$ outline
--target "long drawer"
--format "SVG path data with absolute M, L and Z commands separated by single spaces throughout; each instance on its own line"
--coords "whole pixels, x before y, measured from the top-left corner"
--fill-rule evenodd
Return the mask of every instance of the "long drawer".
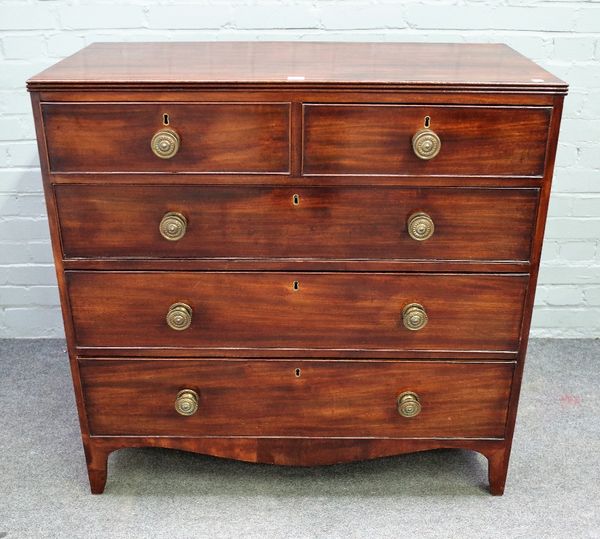
M 77 343 L 81 347 L 159 347 L 211 349 L 317 349 L 360 350 L 517 351 L 528 276 L 519 274 L 492 275 L 329 273 L 191 272 L 122 272 L 66 271 L 66 279 Z
M 538 189 L 418 188 L 374 187 L 306 187 L 141 185 L 55 185 L 55 192 L 61 223 L 61 241 L 65 258 L 285 258 L 371 260 L 375 259 L 528 261 L 530 257 L 531 241 L 538 198 Z M 165 227 L 175 226 L 170 236 Z
M 424 106 L 365 104 L 335 105 L 321 104 L 305 104 L 303 120 L 303 173 L 311 175 L 350 175 L 365 174 L 415 176 L 462 175 L 525 176 L 538 177 L 543 175 L 549 126 L 552 108 L 546 107 L 503 107 L 430 105 Z M 426 145 L 422 148 L 427 159 L 419 158 L 413 149 L 413 137 L 423 129 L 428 129 L 421 134 Z M 432 135 L 439 138 L 435 143 Z
M 46 141 L 51 172 L 115 172 L 288 173 L 290 154 L 289 103 L 51 103 L 42 105 Z M 178 152 L 168 159 L 155 156 L 151 147 L 154 135 L 165 130 L 175 132 L 180 140 Z
M 513 369 L 512 363 L 479 364 L 439 362 L 325 361 L 165 360 L 112 360 L 93 359 L 80 361 L 81 378 L 91 435 L 245 436 L 408 437 L 503 437 Z M 187 414 L 183 415 L 174 408 L 179 394 L 178 408 Z

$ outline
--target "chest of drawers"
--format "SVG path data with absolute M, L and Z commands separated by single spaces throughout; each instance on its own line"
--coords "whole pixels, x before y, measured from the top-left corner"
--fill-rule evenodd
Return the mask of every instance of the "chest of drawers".
M 488 457 L 491 493 L 503 493 L 514 427 L 566 84 L 503 45 L 264 43 L 200 43 L 94 44 L 29 80 L 56 267 L 78 411 L 92 492 L 104 491 L 109 452 L 126 447 L 166 447 L 255 462 L 303 466 L 329 464 L 439 448 L 473 449 Z

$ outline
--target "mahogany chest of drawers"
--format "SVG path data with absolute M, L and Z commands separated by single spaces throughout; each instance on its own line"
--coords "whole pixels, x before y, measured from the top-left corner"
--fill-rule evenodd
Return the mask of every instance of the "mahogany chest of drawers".
M 304 466 L 336 463 L 438 448 L 460 448 L 478 451 L 488 458 L 491 493 L 503 493 L 516 414 L 566 84 L 504 45 L 287 43 L 94 44 L 29 80 L 69 354 L 92 493 L 104 491 L 109 453 L 123 447 L 158 446 L 256 462 Z

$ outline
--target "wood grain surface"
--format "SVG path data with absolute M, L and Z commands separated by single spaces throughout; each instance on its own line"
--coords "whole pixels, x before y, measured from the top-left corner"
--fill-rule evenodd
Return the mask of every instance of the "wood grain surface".
M 70 271 L 66 274 L 77 344 L 86 347 L 151 347 L 209 349 L 279 348 L 293 349 L 335 349 L 398 350 L 478 350 L 513 351 L 517 349 L 527 280 L 526 275 L 491 275 L 330 273 L 190 272 L 92 272 Z M 183 331 L 171 330 L 164 321 L 169 307 L 178 301 L 188 304 L 194 311 L 191 327 Z M 421 303 L 430 317 L 427 326 L 419 331 L 410 331 L 402 325 L 403 306 L 413 302 Z M 294 281 L 298 282 L 298 290 L 294 290 Z
M 352 437 L 503 437 L 506 419 L 506 405 L 514 365 L 510 363 L 471 364 L 436 362 L 377 362 L 310 361 L 158 360 L 88 360 L 80 362 L 82 381 L 91 433 L 97 435 L 239 436 Z M 199 409 L 193 416 L 180 416 L 173 405 L 178 391 L 187 388 L 199 394 Z M 411 418 L 402 417 L 397 410 L 397 397 L 406 390 L 418 394 L 422 407 L 421 414 Z
M 50 168 L 54 172 L 182 172 L 285 173 L 289 171 L 289 103 L 170 104 L 142 103 L 99 104 L 95 103 L 54 103 L 42 105 Z M 153 154 L 150 143 L 154 134 L 163 128 L 164 114 L 169 114 L 169 128 L 177 132 L 181 140 L 179 152 L 171 159 L 161 159 Z
M 174 88 L 180 90 L 187 88 L 217 86 L 221 89 L 227 88 L 263 85 L 281 89 L 293 85 L 307 86 L 325 84 L 336 86 L 353 84 L 363 87 L 378 85 L 387 88 L 396 86 L 414 90 L 441 88 L 468 91 L 480 88 L 512 91 L 565 92 L 567 84 L 506 45 L 500 44 L 398 43 L 343 43 L 290 41 L 278 42 L 95 43 L 30 79 L 27 84 L 30 90 L 61 88 L 79 89 L 110 88 Z
M 310 175 L 329 174 L 333 175 L 346 174 L 410 175 L 425 176 L 448 175 L 539 176 L 543 175 L 551 108 L 472 107 L 377 105 L 339 105 L 309 104 L 304 106 L 303 172 Z M 425 125 L 425 117 L 430 117 L 430 127 L 441 139 L 441 150 L 437 156 L 429 160 L 423 160 L 416 156 L 412 147 L 412 136 Z
M 65 258 L 112 258 L 135 259 L 176 258 L 279 258 L 378 260 L 526 261 L 530 259 L 531 237 L 536 212 L 538 189 L 452 189 L 361 187 L 302 187 L 298 188 L 254 186 L 166 186 L 56 185 L 55 192 L 61 223 L 61 240 Z M 159 233 L 159 224 L 164 214 L 171 211 L 180 212 L 188 220 L 185 236 L 176 242 L 167 240 Z M 427 212 L 435 223 L 434 235 L 426 241 L 416 241 L 409 236 L 407 228 L 409 217 L 417 211 Z

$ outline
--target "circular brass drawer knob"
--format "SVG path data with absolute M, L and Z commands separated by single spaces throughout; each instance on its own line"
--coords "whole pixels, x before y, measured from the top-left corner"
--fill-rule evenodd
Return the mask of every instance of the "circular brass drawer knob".
M 173 129 L 162 129 L 153 135 L 151 142 L 151 149 L 156 156 L 163 159 L 169 159 L 175 156 L 179 149 L 180 143 L 180 137 Z
M 402 311 L 402 318 L 404 326 L 411 331 L 416 331 L 420 330 L 426 326 L 428 322 L 428 316 L 423 306 L 417 303 L 412 303 L 405 306 Z
M 166 320 L 169 327 L 174 330 L 181 331 L 190 327 L 192 320 L 192 308 L 187 304 L 179 302 L 171 305 L 166 316 Z
M 417 157 L 424 160 L 430 160 L 437 156 L 441 148 L 441 141 L 439 137 L 435 132 L 428 128 L 423 128 L 415 133 L 412 139 L 413 150 Z
M 435 228 L 432 218 L 427 214 L 423 212 L 416 212 L 411 215 L 408 220 L 408 233 L 411 238 L 417 241 L 423 241 L 428 239 L 433 235 Z
M 180 415 L 185 416 L 190 416 L 196 413 L 198 409 L 198 394 L 194 390 L 188 389 L 184 389 L 178 392 L 175 402 L 175 409 Z
M 166 239 L 170 241 L 176 241 L 181 239 L 185 235 L 187 226 L 187 220 L 185 216 L 178 212 L 168 212 L 163 217 L 160 223 L 159 228 L 161 235 Z
M 422 407 L 420 402 L 419 397 L 415 392 L 407 391 L 398 396 L 397 401 L 397 405 L 398 413 L 402 416 L 408 418 L 414 417 L 418 415 L 421 411 Z

